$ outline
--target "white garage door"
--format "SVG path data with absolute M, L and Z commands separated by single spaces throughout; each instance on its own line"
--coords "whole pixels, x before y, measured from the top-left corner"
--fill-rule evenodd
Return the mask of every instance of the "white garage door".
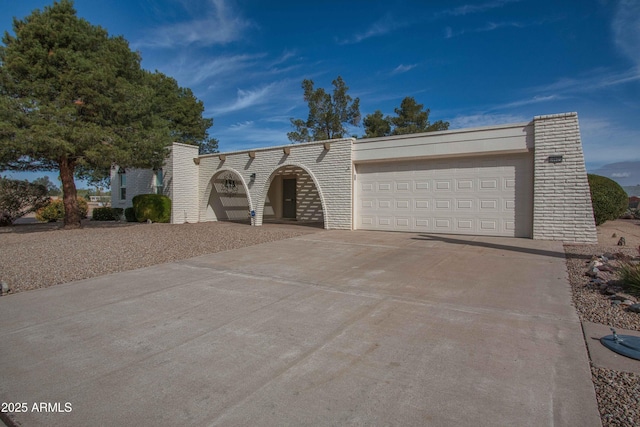
M 355 212 L 357 229 L 402 231 L 523 237 L 531 237 L 533 203 L 532 156 L 528 154 L 498 156 L 356 164 L 356 195 Z

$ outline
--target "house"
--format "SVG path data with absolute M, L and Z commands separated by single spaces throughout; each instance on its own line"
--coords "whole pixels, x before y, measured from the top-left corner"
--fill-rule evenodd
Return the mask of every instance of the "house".
M 576 112 L 536 117 L 531 122 L 366 139 L 341 139 L 222 153 L 199 155 L 197 146 L 175 143 L 162 169 L 157 171 L 112 169 L 112 207 L 128 207 L 134 194 L 164 193 L 172 199 L 172 223 L 230 220 L 246 220 L 250 214 L 252 225 L 259 226 L 272 219 L 322 221 L 325 229 L 408 231 L 414 232 L 521 237 L 540 239 L 595 243 L 597 238 Z
M 629 206 L 628 204 L 629 209 L 638 209 L 640 204 L 640 197 L 636 196 L 632 196 L 630 197 L 629 198 Z

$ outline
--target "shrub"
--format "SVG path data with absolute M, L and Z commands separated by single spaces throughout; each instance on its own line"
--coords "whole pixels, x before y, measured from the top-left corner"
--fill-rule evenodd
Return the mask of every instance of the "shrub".
M 623 283 L 623 287 L 627 289 L 628 292 L 636 295 L 640 295 L 640 264 L 634 263 L 626 262 L 621 264 L 618 273 L 620 279 Z
M 124 210 L 124 215 L 127 222 L 134 222 L 138 221 L 136 219 L 135 212 L 133 207 L 129 207 Z
M 109 221 L 116 220 L 114 209 L 107 207 L 99 207 L 94 209 L 92 215 L 92 219 L 96 221 Z
M 31 212 L 33 212 L 47 205 L 50 200 L 45 186 L 26 181 L 16 180 L 0 177 L 0 226 L 5 226 L 10 225 L 17 219 Z
M 132 201 L 136 219 L 139 222 L 144 222 L 150 220 L 153 222 L 166 223 L 170 222 L 171 212 L 171 199 L 167 196 L 155 194 L 144 194 L 135 196 Z
M 55 222 L 64 219 L 64 207 L 63 200 L 59 199 L 57 200 L 53 200 L 46 206 L 40 209 L 36 213 L 36 218 L 38 221 L 49 222 Z M 82 198 L 77 198 L 81 218 L 87 218 L 88 210 L 88 205 L 87 201 Z
M 64 208 L 62 200 L 51 200 L 48 205 L 40 209 L 36 213 L 36 220 L 44 222 L 55 222 L 60 219 L 64 219 Z
M 119 221 L 123 219 L 124 213 L 124 209 L 122 208 L 111 208 L 113 213 L 113 216 L 114 220 Z
M 621 186 L 611 179 L 597 175 L 589 174 L 588 179 L 590 187 L 593 210 L 596 225 L 600 225 L 609 220 L 614 220 L 623 215 L 627 208 L 628 204 L 628 196 Z

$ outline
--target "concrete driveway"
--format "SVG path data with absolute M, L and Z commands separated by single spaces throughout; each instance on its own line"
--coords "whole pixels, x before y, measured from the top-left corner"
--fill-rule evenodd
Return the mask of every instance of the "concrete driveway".
M 28 411 L 11 415 L 17 422 L 30 426 L 136 425 L 141 426 L 186 425 L 313 425 L 600 426 L 587 355 L 579 322 L 571 301 L 561 243 L 517 239 L 374 232 L 321 231 L 304 236 L 0 298 L 0 402 L 27 403 Z M 43 401 L 52 412 L 34 412 Z

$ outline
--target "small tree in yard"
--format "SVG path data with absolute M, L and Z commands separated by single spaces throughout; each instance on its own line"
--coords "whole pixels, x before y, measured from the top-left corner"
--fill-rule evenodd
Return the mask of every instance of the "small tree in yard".
M 377 110 L 372 114 L 367 115 L 364 120 L 365 132 L 364 138 L 379 137 L 393 135 L 399 135 L 448 130 L 449 126 L 449 122 L 444 122 L 441 120 L 431 123 L 429 120 L 430 109 L 424 110 L 424 104 L 418 104 L 413 97 L 405 97 L 402 101 L 400 107 L 394 109 L 396 116 L 388 116 L 384 117 L 381 111 Z
M 0 49 L 0 170 L 27 170 L 58 171 L 62 185 L 65 228 L 76 228 L 81 226 L 75 178 L 84 178 L 95 182 L 107 179 L 112 165 L 141 168 L 161 167 L 168 152 L 167 147 L 174 141 L 198 145 L 208 151 L 215 151 L 218 142 L 208 137 L 207 130 L 212 124 L 212 119 L 203 119 L 204 105 L 187 89 L 180 88 L 175 80 L 157 72 L 151 73 L 141 69 L 139 54 L 132 52 L 124 38 L 109 36 L 106 30 L 77 17 L 71 0 L 60 0 L 42 11 L 36 10 L 23 20 L 13 19 L 14 36 L 5 32 Z
M 10 225 L 17 219 L 29 213 L 34 212 L 48 204 L 50 199 L 47 193 L 47 188 L 42 185 L 31 183 L 27 181 L 13 180 L 2 177 L 0 177 L 0 226 L 5 226 Z
M 303 79 L 302 86 L 304 93 L 304 99 L 308 104 L 309 112 L 307 120 L 297 119 L 291 119 L 291 124 L 296 130 L 287 134 L 289 140 L 293 142 L 307 142 L 338 138 L 343 138 L 347 133 L 346 124 L 358 126 L 361 118 L 359 108 L 359 98 L 353 99 L 347 94 L 348 88 L 339 75 L 332 83 L 334 87 L 333 94 L 329 94 L 322 88 L 314 89 L 314 81 Z

